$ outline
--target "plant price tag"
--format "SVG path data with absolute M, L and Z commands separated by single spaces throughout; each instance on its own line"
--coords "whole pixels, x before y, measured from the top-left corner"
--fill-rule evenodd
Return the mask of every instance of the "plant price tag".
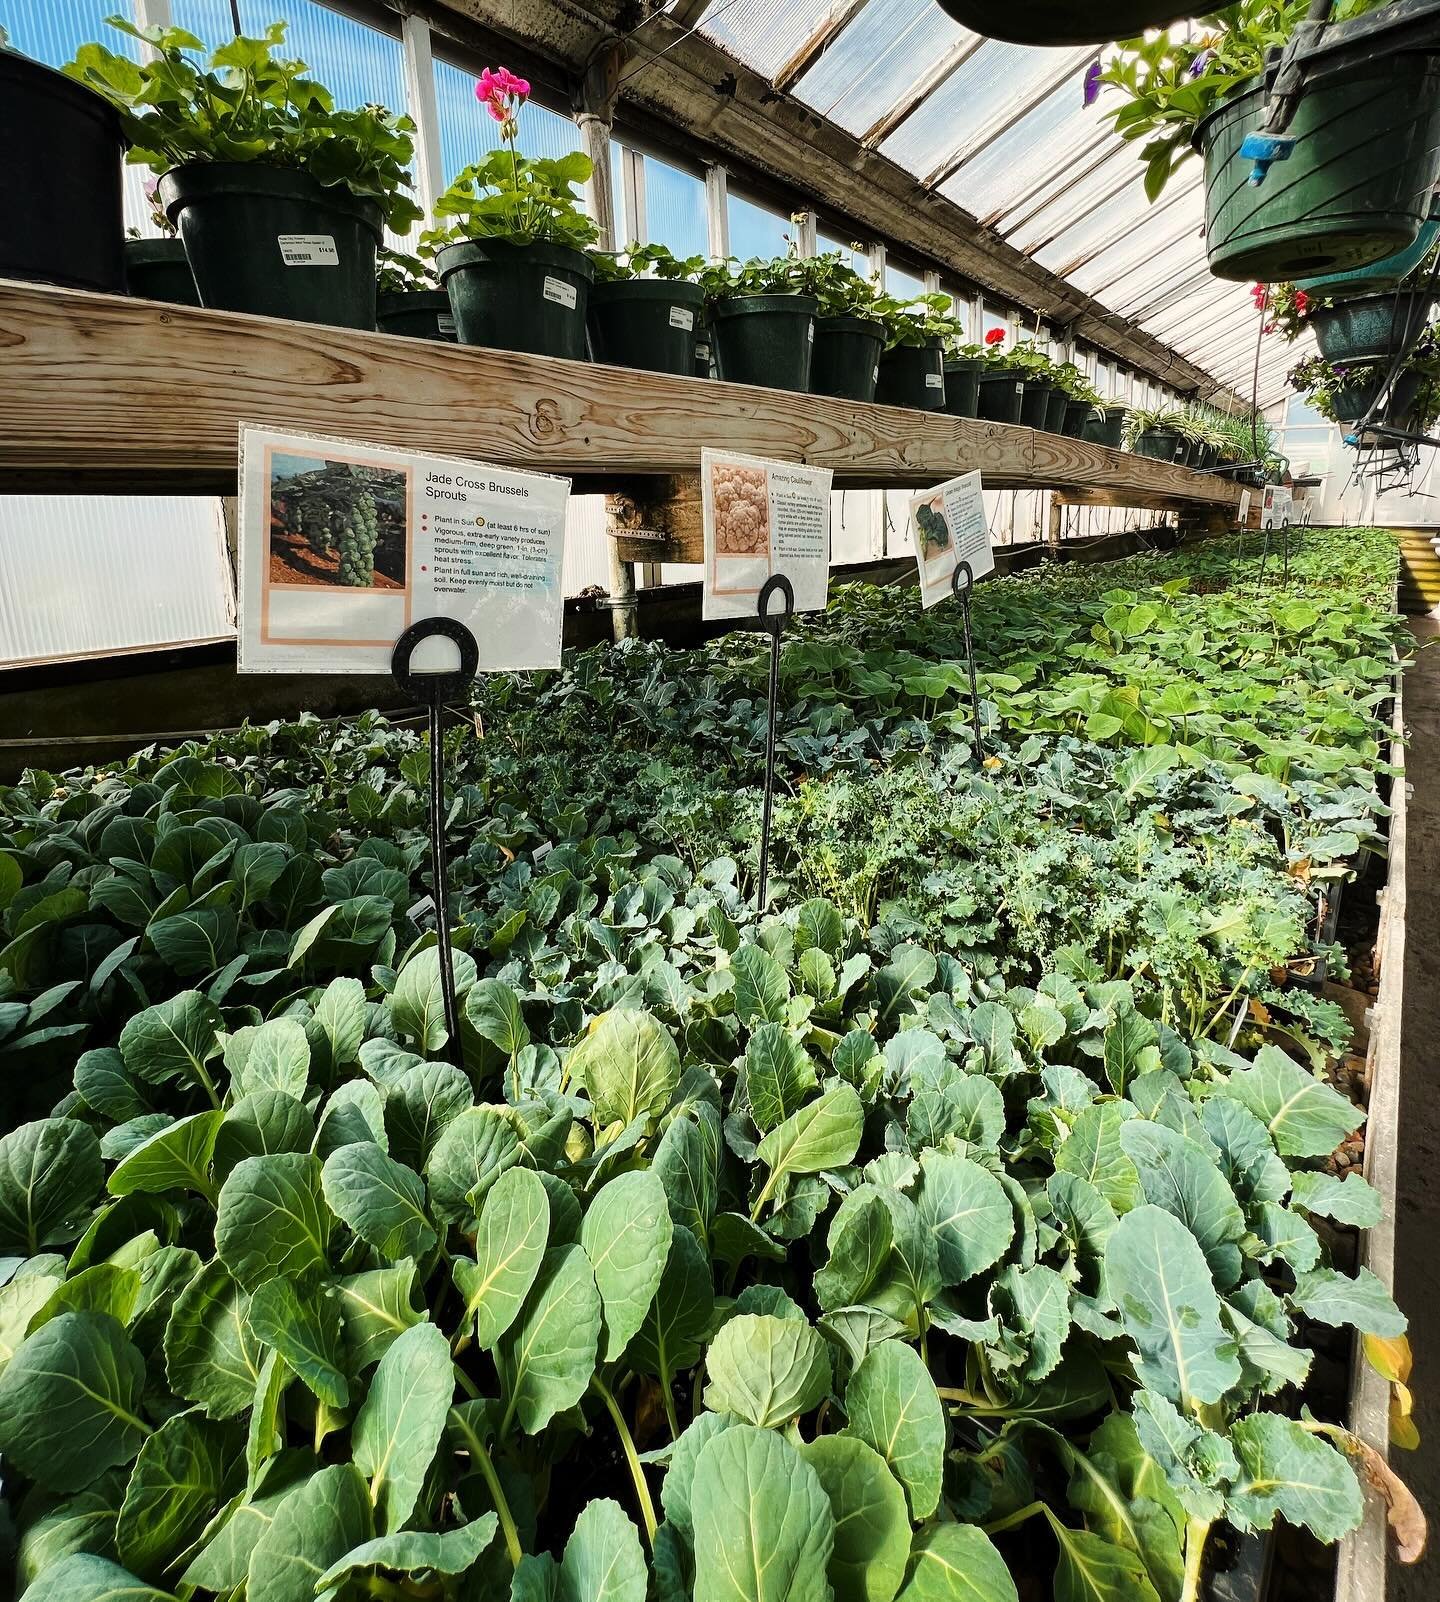
M 927 609 L 952 595 L 952 577 L 961 560 L 968 562 L 976 579 L 994 571 L 994 562 L 979 472 L 975 470 L 910 497 L 910 525 L 915 546 L 922 605 Z
M 293 235 L 283 234 L 277 236 L 284 264 L 288 267 L 321 266 L 339 266 L 338 248 L 332 235 Z
M 558 667 L 563 623 L 563 560 L 570 485 L 566 479 L 309 434 L 241 425 L 237 620 L 239 672 L 389 674 L 393 644 L 412 622 L 438 616 L 460 620 L 477 639 L 481 672 Z M 455 646 L 437 637 L 417 646 L 412 665 L 418 671 L 442 671 L 454 664 Z
M 832 471 L 703 449 L 701 472 L 705 564 L 702 615 L 705 620 L 757 617 L 759 592 L 772 575 L 783 574 L 793 587 L 795 611 L 823 610 L 828 598 Z

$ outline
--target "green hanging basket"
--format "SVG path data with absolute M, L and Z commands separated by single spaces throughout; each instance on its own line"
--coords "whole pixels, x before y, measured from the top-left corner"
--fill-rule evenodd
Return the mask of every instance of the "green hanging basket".
M 1297 140 L 1289 157 L 1272 165 L 1259 185 L 1251 186 L 1252 162 L 1240 154 L 1245 139 L 1259 128 L 1266 106 L 1266 87 L 1257 83 L 1232 95 L 1198 126 L 1195 140 L 1204 157 L 1208 259 L 1213 273 L 1224 279 L 1270 283 L 1359 268 L 1412 246 L 1426 220 L 1440 166 L 1440 58 L 1420 53 L 1399 54 L 1306 91 L 1288 131 Z
M 1428 325 L 1433 299 L 1429 288 L 1398 293 L 1387 293 L 1351 298 L 1331 307 L 1313 311 L 1306 320 L 1313 329 L 1322 355 L 1333 365 L 1386 360 L 1410 350 Z
M 1073 0 L 940 0 L 941 8 L 955 21 L 976 34 L 1016 43 L 1050 46 L 1102 43 L 1133 37 L 1150 29 L 1162 27 L 1193 14 L 1194 8 L 1171 0 L 1112 0 L 1105 6 L 1078 4 Z

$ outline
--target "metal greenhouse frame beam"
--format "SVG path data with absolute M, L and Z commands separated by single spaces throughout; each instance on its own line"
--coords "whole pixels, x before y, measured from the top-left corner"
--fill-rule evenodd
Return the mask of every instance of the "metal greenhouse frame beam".
M 772 81 L 776 89 L 787 91 L 795 84 L 864 7 L 868 0 L 832 0 L 831 8 L 798 49 L 779 69 Z

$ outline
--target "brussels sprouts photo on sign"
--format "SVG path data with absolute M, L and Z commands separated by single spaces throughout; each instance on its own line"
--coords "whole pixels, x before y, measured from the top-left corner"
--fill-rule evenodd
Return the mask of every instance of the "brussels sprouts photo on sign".
M 407 566 L 407 474 L 344 460 L 292 456 L 276 452 L 271 459 L 271 509 L 269 535 L 269 584 L 274 585 L 344 586 L 352 588 L 405 589 Z

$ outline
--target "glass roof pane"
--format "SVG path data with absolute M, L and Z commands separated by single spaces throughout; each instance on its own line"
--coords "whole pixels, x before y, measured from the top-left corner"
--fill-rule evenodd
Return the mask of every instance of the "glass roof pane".
M 996 226 L 1013 245 L 1045 262 L 1044 248 L 1072 228 L 1087 223 L 1102 229 L 1107 222 L 1106 209 L 1117 205 L 1124 209 L 1119 213 L 1110 212 L 1108 221 L 1113 225 L 1117 215 L 1129 216 L 1147 208 L 1143 190 L 1143 175 L 1133 150 L 1127 147 L 1076 173 L 1067 172 L 1062 164 L 1056 167 L 1052 181 L 1041 194 L 1016 206 L 1012 215 L 1003 216 Z
M 743 63 L 770 79 L 817 28 L 827 11 L 814 0 L 727 0 L 718 0 L 700 24 L 700 31 Z
M 1003 41 L 987 40 L 949 79 L 923 101 L 919 108 L 882 143 L 881 152 L 922 178 L 964 144 L 965 133 L 991 120 L 1001 109 L 1024 99 L 1026 88 L 1048 72 L 1047 52 Z
M 1184 245 L 1184 257 L 1191 259 L 1203 248 L 1204 194 L 1198 185 L 1191 190 L 1167 197 L 1137 227 L 1115 227 L 1124 220 L 1123 213 L 1113 221 L 1110 239 L 1071 254 L 1056 270 L 1086 293 L 1093 294 L 1110 304 L 1117 298 L 1112 286 L 1120 285 L 1134 269 L 1163 256 L 1175 262 L 1175 246 Z
M 924 69 L 953 47 L 958 40 L 976 37 L 952 21 L 932 0 L 871 0 L 802 76 L 795 88 L 798 98 L 858 137 L 882 118 L 921 77 Z

